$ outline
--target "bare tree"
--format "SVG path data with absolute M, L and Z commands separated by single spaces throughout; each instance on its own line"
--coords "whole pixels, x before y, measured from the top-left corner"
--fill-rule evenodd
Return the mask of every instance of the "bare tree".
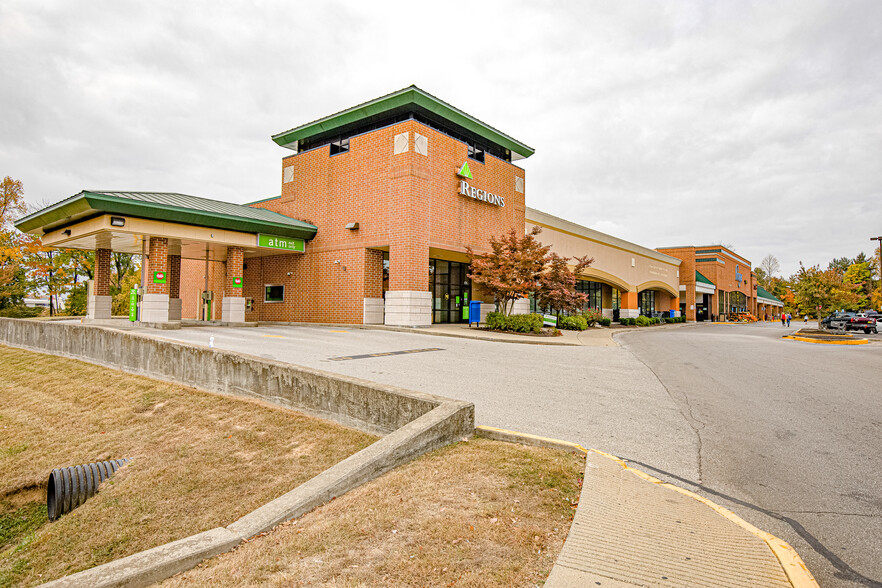
M 777 259 L 774 255 L 770 254 L 763 258 L 759 266 L 765 274 L 767 280 L 770 280 L 774 275 L 774 274 L 780 270 L 780 265 Z

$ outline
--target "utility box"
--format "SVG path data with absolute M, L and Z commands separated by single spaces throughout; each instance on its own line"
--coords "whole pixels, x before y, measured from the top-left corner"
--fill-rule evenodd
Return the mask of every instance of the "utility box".
M 481 308 L 482 302 L 479 300 L 471 300 L 469 303 L 469 308 L 468 321 L 469 327 L 473 323 L 479 325 L 481 318 Z

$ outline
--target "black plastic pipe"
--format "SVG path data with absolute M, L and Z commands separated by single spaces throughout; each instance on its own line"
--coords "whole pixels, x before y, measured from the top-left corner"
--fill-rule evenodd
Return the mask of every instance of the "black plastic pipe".
M 49 520 L 53 521 L 82 504 L 97 492 L 98 486 L 105 480 L 111 477 L 117 470 L 131 460 L 127 458 L 113 460 L 55 469 L 49 475 L 47 491 L 47 507 Z

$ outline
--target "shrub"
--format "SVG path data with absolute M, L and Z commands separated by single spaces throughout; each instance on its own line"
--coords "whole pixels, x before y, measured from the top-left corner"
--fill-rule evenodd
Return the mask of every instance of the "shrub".
M 488 329 L 518 332 L 529 332 L 540 333 L 543 325 L 543 319 L 542 315 L 536 314 L 526 314 L 512 315 L 507 317 L 498 312 L 492 312 L 487 315 L 486 325 Z
M 602 317 L 600 321 L 600 324 L 605 327 L 610 327 L 612 322 L 611 318 L 606 317 Z
M 40 316 L 43 314 L 44 309 L 39 307 L 16 306 L 0 310 L 0 317 L 11 318 L 32 318 Z
M 577 315 L 573 316 L 563 316 L 559 318 L 558 325 L 561 329 L 582 331 L 588 328 L 589 324 L 585 317 L 581 315 Z
M 621 318 L 619 322 L 620 322 L 620 324 L 628 326 L 632 326 L 636 325 L 636 319 L 631 317 L 627 317 L 625 318 Z
M 637 325 L 638 326 L 643 327 L 648 326 L 652 324 L 652 319 L 646 316 L 642 315 L 634 319 Z
M 595 310 L 585 310 L 582 315 L 586 321 L 588 327 L 593 327 L 597 323 L 603 318 L 602 313 Z

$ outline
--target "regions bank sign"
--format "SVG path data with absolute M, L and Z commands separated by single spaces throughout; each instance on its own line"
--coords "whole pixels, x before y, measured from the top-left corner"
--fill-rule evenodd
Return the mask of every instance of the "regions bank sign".
M 473 178 L 467 161 L 456 173 L 460 178 L 460 185 L 459 194 L 465 196 L 484 202 L 502 207 L 506 206 L 504 197 L 490 193 L 488 191 L 471 186 L 467 180 L 472 180 Z

